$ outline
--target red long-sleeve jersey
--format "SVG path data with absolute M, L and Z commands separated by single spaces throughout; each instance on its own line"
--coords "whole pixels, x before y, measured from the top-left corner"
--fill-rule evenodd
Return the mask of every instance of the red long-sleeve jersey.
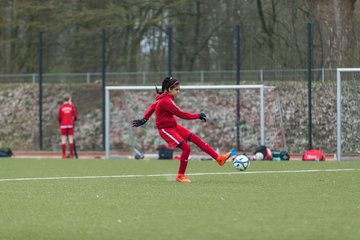
M 148 120 L 155 111 L 156 119 L 156 126 L 158 129 L 167 128 L 171 128 L 176 127 L 177 123 L 175 116 L 184 119 L 198 119 L 200 116 L 200 114 L 196 114 L 185 112 L 176 105 L 174 101 L 174 97 L 165 92 L 165 93 L 156 95 L 156 100 L 147 110 L 144 115 L 144 118 Z
M 65 102 L 59 107 L 58 112 L 58 118 L 60 126 L 60 128 L 73 128 L 74 124 L 74 120 L 75 122 L 77 120 L 77 116 L 76 109 L 74 105 L 68 102 Z

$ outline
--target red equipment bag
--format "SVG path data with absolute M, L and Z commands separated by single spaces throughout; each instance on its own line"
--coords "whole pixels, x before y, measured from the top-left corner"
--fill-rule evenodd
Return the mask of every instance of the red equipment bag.
M 303 156 L 302 160 L 305 161 L 325 161 L 325 155 L 324 155 L 322 150 L 317 150 L 314 149 L 310 150 L 306 150 Z

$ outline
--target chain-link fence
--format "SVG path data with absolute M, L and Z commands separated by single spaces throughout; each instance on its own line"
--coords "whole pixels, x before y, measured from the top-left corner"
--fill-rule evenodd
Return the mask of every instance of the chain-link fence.
M 79 111 L 80 119 L 76 126 L 76 137 L 80 150 L 103 150 L 103 135 L 102 88 L 104 79 L 106 85 L 160 85 L 163 78 L 170 74 L 180 80 L 184 85 L 223 84 L 236 84 L 239 79 L 241 84 L 263 84 L 278 87 L 279 98 L 275 98 L 283 113 L 283 125 L 288 147 L 291 151 L 300 152 L 307 147 L 308 136 L 307 127 L 307 82 L 309 75 L 307 68 L 308 56 L 306 22 L 297 30 L 302 33 L 298 40 L 299 45 L 290 45 L 283 49 L 277 45 L 272 53 L 259 47 L 254 41 L 255 37 L 249 26 L 241 27 L 241 42 L 236 39 L 234 25 L 228 25 L 207 38 L 203 31 L 198 39 L 191 39 L 180 34 L 186 29 L 173 28 L 171 38 L 167 29 L 150 28 L 144 36 L 138 39 L 140 45 L 128 42 L 121 30 L 113 29 L 89 33 L 85 32 L 80 33 L 69 31 L 61 35 L 61 31 L 52 30 L 44 31 L 42 35 L 42 45 L 33 48 L 32 56 L 25 61 L 31 61 L 31 73 L 19 74 L 0 74 L 0 82 L 2 86 L 1 102 L 5 110 L 0 114 L 4 124 L 0 126 L 0 134 L 7 136 L 2 139 L 1 145 L 9 145 L 15 149 L 39 149 L 39 81 L 41 76 L 42 84 L 42 112 L 43 150 L 58 151 L 60 139 L 58 131 L 57 110 L 64 93 L 70 93 Z M 324 127 L 334 124 L 326 116 L 324 109 L 335 105 L 332 98 L 323 95 L 334 91 L 336 75 L 335 69 L 315 68 L 322 65 L 317 57 L 322 51 L 316 44 L 313 50 L 315 67 L 312 71 L 314 111 L 322 113 L 314 116 L 314 145 L 333 152 L 333 141 L 324 141 L 323 129 L 332 130 Z M 34 42 L 39 41 L 34 33 Z M 320 36 L 315 35 L 315 41 Z M 42 65 L 38 62 L 41 57 Z M 140 107 L 146 109 L 146 105 Z
M 308 78 L 308 69 L 281 69 L 265 70 L 261 69 L 259 70 L 240 70 L 240 82 L 248 84 L 283 84 L 295 82 L 306 82 Z M 236 71 L 174 71 L 173 76 L 180 80 L 184 84 L 232 84 L 236 83 Z M 163 78 L 167 76 L 167 72 L 106 72 L 106 85 L 132 85 L 136 86 L 141 85 L 149 85 L 160 84 Z M 95 73 L 87 72 L 85 73 L 44 73 L 42 82 L 46 84 L 100 84 L 102 80 L 102 73 L 98 72 Z M 21 83 L 38 84 L 39 80 L 39 73 L 33 73 L 31 74 L 0 74 L 0 83 L 17 84 Z M 336 80 L 336 69 L 312 69 L 312 81 L 317 82 L 331 82 Z

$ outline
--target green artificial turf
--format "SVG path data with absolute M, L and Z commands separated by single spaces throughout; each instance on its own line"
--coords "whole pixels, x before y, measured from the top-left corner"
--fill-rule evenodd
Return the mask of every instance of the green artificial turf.
M 190 240 L 195 239 L 217 240 L 222 239 L 337 239 L 360 239 L 360 161 L 303 162 L 299 161 L 277 162 L 252 162 L 250 168 L 244 172 L 237 172 L 229 162 L 221 168 L 213 161 L 190 161 L 187 172 L 192 184 L 179 183 L 174 180 L 179 161 L 163 160 L 109 160 L 91 159 L 71 160 L 49 159 L 0 159 L 0 239 L 50 240 L 55 239 L 124 239 L 145 239 L 149 240 L 172 239 Z

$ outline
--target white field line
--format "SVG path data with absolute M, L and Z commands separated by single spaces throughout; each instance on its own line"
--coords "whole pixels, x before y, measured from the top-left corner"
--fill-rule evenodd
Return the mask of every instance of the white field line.
M 48 177 L 20 178 L 0 179 L 0 182 L 21 181 L 49 180 L 77 179 L 98 179 L 121 178 L 126 178 L 149 177 L 174 177 L 176 174 L 134 174 L 130 175 L 121 175 L 99 176 L 75 176 L 53 177 Z M 353 171 L 359 171 L 360 169 L 313 169 L 309 170 L 284 170 L 274 171 L 254 171 L 232 172 L 224 172 L 202 173 L 189 173 L 185 175 L 192 176 L 217 175 L 232 175 L 239 174 L 237 175 L 252 174 L 263 174 L 286 173 L 303 173 L 326 172 L 330 172 Z

